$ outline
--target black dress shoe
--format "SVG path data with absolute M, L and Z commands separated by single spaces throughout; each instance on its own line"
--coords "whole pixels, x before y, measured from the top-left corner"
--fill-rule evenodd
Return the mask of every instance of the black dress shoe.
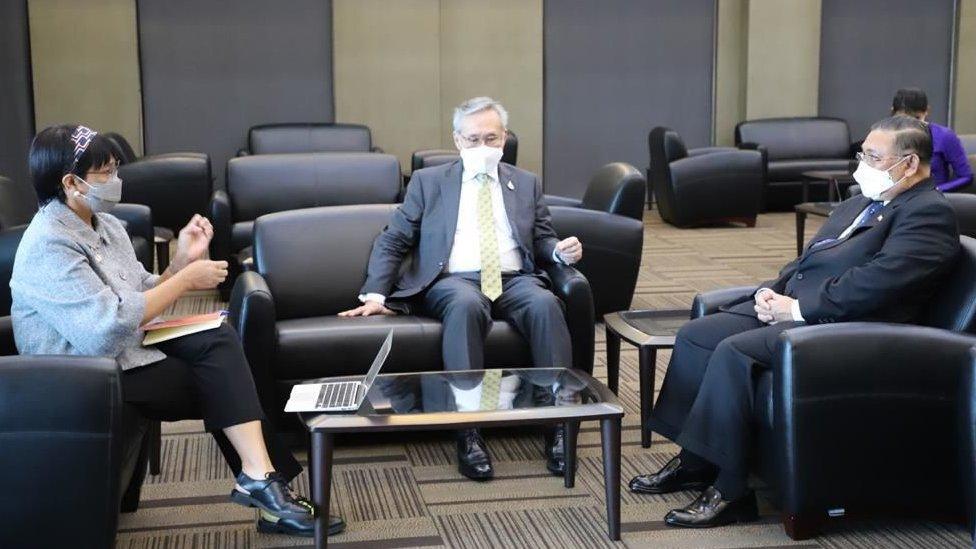
M 485 444 L 478 431 L 473 429 L 458 432 L 457 445 L 458 471 L 467 478 L 478 481 L 485 481 L 493 478 L 493 470 L 490 458 Z
M 546 434 L 545 441 L 546 467 L 554 476 L 564 476 L 566 467 L 565 458 L 565 438 L 564 427 L 560 425 L 555 428 Z
M 314 507 L 308 500 L 301 496 L 294 494 L 282 475 L 276 472 L 268 473 L 264 479 L 253 479 L 241 472 L 236 479 L 237 485 L 232 491 L 230 496 L 232 501 L 241 505 L 249 507 L 257 507 L 277 517 L 285 519 L 306 519 L 314 516 Z
M 665 523 L 670 526 L 696 528 L 706 528 L 720 526 L 740 522 L 750 522 L 758 519 L 758 513 L 755 493 L 750 490 L 740 497 L 732 501 L 727 501 L 723 499 L 721 494 L 713 485 L 703 491 L 701 495 L 684 508 L 671 510 L 665 517 Z
M 701 469 L 692 470 L 682 465 L 681 458 L 676 456 L 669 461 L 661 470 L 653 474 L 636 476 L 629 482 L 629 488 L 633 493 L 656 494 L 662 494 L 685 490 L 701 490 L 712 484 L 716 480 L 717 471 Z
M 280 518 L 261 510 L 259 514 L 257 525 L 257 530 L 262 533 L 281 534 L 303 537 L 314 537 L 314 519 L 308 517 L 301 519 L 294 519 Z M 346 527 L 344 520 L 340 517 L 330 515 L 327 535 L 332 536 L 341 533 Z

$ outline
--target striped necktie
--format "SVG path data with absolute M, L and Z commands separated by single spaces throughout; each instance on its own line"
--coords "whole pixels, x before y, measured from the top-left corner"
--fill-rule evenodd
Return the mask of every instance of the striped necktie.
M 477 209 L 479 232 L 481 268 L 480 275 L 482 293 L 493 301 L 502 294 L 501 271 L 490 184 L 491 180 L 487 174 L 478 174 L 477 179 L 480 184 Z

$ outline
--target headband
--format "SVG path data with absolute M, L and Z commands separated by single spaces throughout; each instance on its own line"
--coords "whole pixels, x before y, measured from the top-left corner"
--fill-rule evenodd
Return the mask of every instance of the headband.
M 97 134 L 99 133 L 85 126 L 79 125 L 71 135 L 71 140 L 74 145 L 74 158 L 72 168 L 77 164 L 82 154 L 86 151 L 93 139 Z

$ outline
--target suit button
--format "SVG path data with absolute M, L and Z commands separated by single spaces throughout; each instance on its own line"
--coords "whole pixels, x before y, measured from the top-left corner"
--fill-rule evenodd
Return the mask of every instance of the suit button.
M 439 267 L 443 267 L 444 266 L 444 262 L 439 262 L 438 265 Z
M 798 273 L 796 276 L 796 277 L 798 280 L 802 280 L 804 277 L 805 276 L 801 273 Z

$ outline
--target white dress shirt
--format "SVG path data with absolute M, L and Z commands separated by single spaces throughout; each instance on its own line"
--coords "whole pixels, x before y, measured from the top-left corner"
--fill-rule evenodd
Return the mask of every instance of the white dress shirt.
M 480 230 L 478 220 L 478 201 L 481 183 L 477 181 L 478 174 L 464 169 L 462 176 L 458 215 L 453 245 L 449 258 L 447 269 L 449 273 L 476 272 L 481 270 L 480 242 Z M 498 179 L 497 167 L 489 175 L 489 184 L 500 263 L 502 272 L 519 272 L 522 267 L 522 261 L 509 219 L 505 209 L 502 187 Z

